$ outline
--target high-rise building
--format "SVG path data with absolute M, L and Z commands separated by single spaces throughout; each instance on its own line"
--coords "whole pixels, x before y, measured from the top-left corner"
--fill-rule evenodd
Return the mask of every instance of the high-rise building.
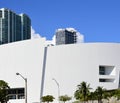
M 67 44 L 72 44 L 77 42 L 77 36 L 75 31 L 70 31 L 66 29 L 58 29 L 56 32 L 56 45 Z
M 29 17 L 25 14 L 21 14 L 19 15 L 8 9 L 4 8 L 3 8 L 1 9 L 0 10 L 0 44 L 10 43 L 11 42 L 19 41 L 29 39 L 31 38 L 31 21 Z

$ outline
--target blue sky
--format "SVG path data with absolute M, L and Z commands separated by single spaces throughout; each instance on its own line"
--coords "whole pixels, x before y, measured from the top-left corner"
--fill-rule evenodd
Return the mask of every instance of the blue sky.
M 32 27 L 35 29 L 36 33 L 38 33 L 42 36 L 47 38 L 48 39 L 52 39 L 53 35 L 55 34 L 55 30 L 59 28 L 65 28 L 70 27 L 74 28 L 82 34 L 84 35 L 85 41 L 86 42 L 120 42 L 120 0 L 0 0 L 0 8 L 8 8 L 15 12 L 19 14 L 22 13 L 24 13 L 28 15 L 31 19 L 32 23 Z

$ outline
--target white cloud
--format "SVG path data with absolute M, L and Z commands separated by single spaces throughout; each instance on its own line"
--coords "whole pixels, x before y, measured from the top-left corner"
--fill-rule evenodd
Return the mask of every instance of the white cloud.
M 84 41 L 84 35 L 79 32 L 76 33 L 77 37 L 77 43 L 83 43 Z
M 40 34 L 36 33 L 34 29 L 31 27 L 31 39 L 41 38 Z
M 52 40 L 46 40 L 46 42 L 47 46 L 51 46 L 55 45 L 55 37 L 56 39 L 55 34 L 52 38 Z
M 56 42 L 56 38 L 55 34 L 52 38 L 52 43 L 54 46 Z
M 77 43 L 83 43 L 84 41 L 84 35 L 77 31 L 76 29 L 72 28 L 67 28 L 63 29 L 59 29 L 55 30 L 58 31 L 65 30 L 65 29 L 71 32 L 76 32 L 77 38 Z M 40 35 L 41 34 L 36 33 L 34 29 L 31 27 L 31 39 L 42 38 Z M 47 45 L 56 45 L 56 37 L 55 34 L 52 38 L 52 40 L 46 40 Z
M 66 28 L 66 30 L 73 32 L 77 32 L 78 31 L 74 28 Z

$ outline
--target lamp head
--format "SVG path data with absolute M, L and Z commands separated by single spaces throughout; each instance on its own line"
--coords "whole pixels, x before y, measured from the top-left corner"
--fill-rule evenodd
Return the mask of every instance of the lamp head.
M 21 75 L 18 73 L 16 73 L 16 75 Z

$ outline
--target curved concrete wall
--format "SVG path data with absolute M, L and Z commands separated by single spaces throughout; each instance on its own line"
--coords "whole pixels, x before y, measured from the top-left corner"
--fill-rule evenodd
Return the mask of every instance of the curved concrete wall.
M 98 86 L 102 86 L 107 89 L 113 89 L 118 88 L 119 84 L 119 80 L 120 60 L 120 44 L 116 43 L 86 43 L 76 44 L 64 45 L 45 47 L 46 44 L 45 39 L 38 39 L 34 40 L 29 40 L 3 45 L 0 46 L 0 79 L 4 80 L 9 83 L 9 84 L 11 88 L 20 87 L 24 87 L 24 81 L 21 77 L 17 76 L 16 77 L 16 72 L 18 72 L 28 79 L 28 103 L 39 102 L 40 102 L 40 94 L 45 95 L 49 94 L 54 96 L 56 98 L 54 102 L 57 102 L 58 92 L 58 88 L 56 83 L 53 79 L 53 78 L 59 83 L 60 91 L 60 95 L 62 95 L 66 94 L 70 96 L 73 96 L 76 89 L 76 86 L 83 81 L 84 81 L 91 84 L 89 85 L 94 89 Z M 105 71 L 107 75 L 99 75 L 99 70 L 100 66 L 102 66 L 106 67 Z M 12 100 L 8 102 L 15 103 L 13 102 L 18 103 L 24 102 L 24 98 L 23 100 Z M 107 81 L 103 82 L 99 82 L 99 79 L 104 79 Z M 42 93 L 40 93 L 41 91 L 41 87 L 42 89 Z
M 79 84 L 83 81 L 89 83 L 91 88 L 96 89 L 97 86 L 102 86 L 107 89 L 113 89 L 118 88 L 119 83 L 119 79 L 120 59 L 120 44 L 114 43 L 81 43 L 81 44 L 61 45 L 60 46 L 48 47 L 47 53 L 46 66 L 45 80 L 44 95 L 46 94 L 50 94 L 55 95 L 56 99 L 58 94 L 58 89 L 56 84 L 55 81 L 52 80 L 52 78 L 55 78 L 59 84 L 60 88 L 60 95 L 63 95 L 68 94 L 69 96 L 73 96 L 77 86 Z M 101 75 L 99 74 L 99 70 L 100 66 L 109 67 L 106 72 L 106 73 L 112 71 L 111 72 L 111 74 Z M 99 79 L 104 79 L 107 81 L 101 82 L 99 81 Z M 110 67 L 114 67 L 111 71 Z
M 38 39 L 34 40 L 28 40 L 12 43 L 0 46 L 0 80 L 4 80 L 8 83 L 11 88 L 15 88 L 24 87 L 25 85 L 24 81 L 21 77 L 16 75 L 17 72 L 21 73 L 26 79 L 27 77 L 28 91 L 28 103 L 37 102 L 41 101 L 40 100 L 40 90 L 42 69 L 43 63 L 44 49 L 45 39 Z M 11 100 L 8 102 L 13 103 L 24 103 L 24 99 L 19 99 L 15 100 Z

